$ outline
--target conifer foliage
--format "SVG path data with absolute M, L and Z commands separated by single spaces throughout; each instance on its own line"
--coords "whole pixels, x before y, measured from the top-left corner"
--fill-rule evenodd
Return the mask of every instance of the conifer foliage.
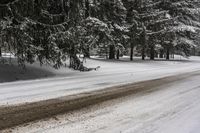
M 120 54 L 122 54 L 124 49 L 130 49 L 130 59 L 133 60 L 133 55 L 134 47 L 140 53 L 143 60 L 147 57 L 153 60 L 159 55 L 160 58 L 166 57 L 166 59 L 170 59 L 170 54 L 181 54 L 187 56 L 191 55 L 191 49 L 199 46 L 198 37 L 199 39 L 200 17 L 200 2 L 197 0 L 1 0 L 0 5 L 0 57 L 3 52 L 8 52 L 14 54 L 17 58 L 20 65 L 24 66 L 25 62 L 32 63 L 38 61 L 42 64 L 48 64 L 52 65 L 56 68 L 58 68 L 65 63 L 66 58 L 70 59 L 70 67 L 77 70 L 86 71 L 88 70 L 83 64 L 77 55 L 82 54 L 89 58 L 90 54 L 90 50 L 94 47 L 105 52 L 109 57 L 109 59 L 119 59 Z

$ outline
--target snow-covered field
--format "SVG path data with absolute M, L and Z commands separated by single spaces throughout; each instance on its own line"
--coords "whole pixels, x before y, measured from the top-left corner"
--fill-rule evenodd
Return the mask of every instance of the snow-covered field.
M 0 65 L 0 105 L 3 106 L 43 100 L 69 95 L 92 90 L 96 89 L 100 89 L 111 86 L 130 83 L 152 79 L 154 79 L 177 74 L 182 73 L 200 70 L 200 57 L 192 57 L 189 59 L 183 59 L 180 61 L 180 57 L 177 57 L 178 60 L 174 61 L 146 61 L 136 60 L 132 62 L 126 61 L 129 60 L 125 58 L 120 61 L 101 60 L 97 59 L 93 60 L 87 60 L 86 66 L 93 67 L 99 66 L 101 67 L 98 71 L 84 72 L 79 72 L 70 70 L 67 68 L 62 68 L 59 70 L 55 70 L 47 66 L 43 66 L 42 68 L 37 64 L 32 65 L 28 65 L 26 70 L 21 70 L 13 63 L 15 65 Z
M 30 123 L 20 127 L 15 128 L 11 130 L 2 131 L 5 133 L 9 131 L 16 133 L 81 133 L 199 133 L 200 129 L 200 81 L 199 83 L 200 76 L 199 71 L 196 75 L 167 84 L 158 87 L 157 91 L 153 91 L 146 93 L 135 94 L 124 98 L 118 99 L 113 100 L 106 102 L 77 111 L 47 119 L 34 123 Z

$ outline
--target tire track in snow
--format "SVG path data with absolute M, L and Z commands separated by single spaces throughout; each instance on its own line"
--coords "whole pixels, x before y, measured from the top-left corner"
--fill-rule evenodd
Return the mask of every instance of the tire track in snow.
M 16 106 L 4 107 L 0 108 L 0 130 L 3 129 L 21 124 L 36 120 L 41 119 L 55 115 L 82 108 L 91 105 L 108 100 L 116 98 L 121 97 L 135 93 L 141 93 L 139 94 L 146 93 L 150 93 L 161 89 L 157 87 L 164 85 L 162 84 L 167 84 L 188 78 L 200 74 L 200 70 L 199 72 L 188 73 L 175 76 L 166 77 L 164 78 L 151 80 L 122 86 L 118 86 L 104 89 L 103 90 L 93 91 L 87 93 L 83 93 L 59 98 L 27 104 Z

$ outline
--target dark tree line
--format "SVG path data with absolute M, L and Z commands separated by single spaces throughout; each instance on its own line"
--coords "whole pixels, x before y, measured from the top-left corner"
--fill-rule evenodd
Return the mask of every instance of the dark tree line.
M 160 58 L 166 57 L 167 60 L 170 59 L 170 54 L 178 53 L 187 56 L 191 55 L 191 50 L 199 46 L 198 37 L 199 39 L 200 16 L 200 2 L 196 0 L 110 0 L 0 0 L 0 57 L 3 50 L 13 53 L 17 58 L 20 65 L 24 66 L 25 62 L 33 63 L 37 60 L 39 60 L 41 64 L 45 63 L 54 65 L 54 67 L 59 68 L 68 56 L 70 59 L 70 67 L 74 69 L 83 70 L 87 70 L 76 54 L 83 54 L 88 58 L 90 55 L 90 51 L 93 47 L 97 47 L 99 51 L 105 53 L 109 59 L 119 59 L 120 55 L 124 49 L 130 50 L 130 60 L 133 60 L 134 50 L 135 48 L 141 55 L 143 60 L 148 56 L 152 61 L 159 55 Z

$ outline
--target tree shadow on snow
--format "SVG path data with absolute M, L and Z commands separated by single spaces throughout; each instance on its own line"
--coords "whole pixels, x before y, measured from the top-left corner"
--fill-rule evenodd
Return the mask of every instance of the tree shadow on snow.
M 55 76 L 55 74 L 41 67 L 42 68 L 30 66 L 26 66 L 26 69 L 23 69 L 17 65 L 9 64 L 0 64 L 0 83 L 9 82 L 24 80 L 29 80 L 40 79 L 44 78 L 51 77 Z

